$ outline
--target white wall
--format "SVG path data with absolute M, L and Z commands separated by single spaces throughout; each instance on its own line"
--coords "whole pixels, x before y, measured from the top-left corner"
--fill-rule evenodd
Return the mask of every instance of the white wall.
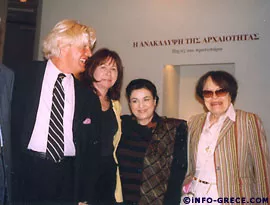
M 123 60 L 125 67 L 124 88 L 131 79 L 142 77 L 152 80 L 157 86 L 161 100 L 158 112 L 162 107 L 163 81 L 162 70 L 166 64 L 175 65 L 229 63 L 235 63 L 235 74 L 239 84 L 239 92 L 236 104 L 237 108 L 258 113 L 262 119 L 270 142 L 270 98 L 267 93 L 270 87 L 270 24 L 270 0 L 206 0 L 202 1 L 196 0 L 190 0 L 186 1 L 180 0 L 108 0 L 44 0 L 43 7 L 40 42 L 57 21 L 67 18 L 79 20 L 94 27 L 97 32 L 97 48 L 105 46 L 118 52 Z M 201 39 L 208 36 L 217 36 L 239 34 L 251 34 L 258 33 L 260 39 L 255 41 L 245 41 L 225 43 L 198 44 L 137 48 L 133 48 L 133 42 L 137 41 L 178 39 L 192 37 L 197 37 Z M 218 52 L 211 51 L 207 52 L 180 53 L 180 51 L 186 51 L 193 48 L 215 48 L 223 48 Z M 122 100 L 124 113 L 128 113 L 128 107 L 123 96 Z M 43 58 L 40 53 L 39 59 Z M 178 54 L 173 49 L 178 50 Z

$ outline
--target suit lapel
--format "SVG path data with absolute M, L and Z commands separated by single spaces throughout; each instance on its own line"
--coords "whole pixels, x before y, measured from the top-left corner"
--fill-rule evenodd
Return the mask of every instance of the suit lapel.
M 30 115 L 36 115 L 30 117 L 31 121 L 32 127 L 34 127 L 34 123 L 35 121 L 38 108 L 39 104 L 43 80 L 45 71 L 45 67 L 41 66 L 43 67 L 36 68 L 36 73 L 31 80 L 32 83 L 28 83 L 30 84 L 28 85 L 32 87 L 31 92 L 30 94 L 29 92 L 28 106 L 28 110 L 30 110 Z M 43 65 L 46 66 L 46 65 L 47 64 Z
M 217 142 L 215 150 L 221 141 L 226 135 L 227 132 L 228 134 L 228 131 L 232 126 L 234 122 L 233 121 L 228 118 L 230 117 L 226 117 L 226 118 L 220 131 L 220 132 Z
M 19 86 L 24 86 L 23 91 L 25 94 L 25 116 L 23 116 L 25 121 L 24 127 L 25 133 L 32 133 L 32 132 L 34 128 L 36 117 L 40 99 L 42 84 L 44 76 L 46 65 L 46 63 L 42 62 L 33 62 L 29 65 L 30 69 L 25 71 L 29 71 L 27 75 L 29 76 L 24 79 L 28 81 L 24 81 L 25 85 L 16 85 Z M 31 137 L 29 134 L 25 136 L 23 143 L 23 147 L 27 147 Z
M 191 153 L 193 153 L 194 157 L 193 155 L 194 160 L 193 162 L 193 166 L 196 167 L 197 156 L 198 150 L 198 145 L 203 128 L 203 127 L 205 123 L 206 118 L 206 114 L 202 114 L 204 115 L 200 115 L 198 119 L 194 121 L 193 126 L 193 130 L 191 134 L 193 137 L 191 140 Z
M 80 87 L 79 82 L 78 80 L 74 78 L 75 94 L 75 107 L 74 111 L 73 128 L 73 139 L 75 142 L 77 134 L 76 133 L 78 129 L 79 124 L 82 120 L 80 119 L 82 115 L 83 107 L 83 97 L 81 97 L 82 95 Z

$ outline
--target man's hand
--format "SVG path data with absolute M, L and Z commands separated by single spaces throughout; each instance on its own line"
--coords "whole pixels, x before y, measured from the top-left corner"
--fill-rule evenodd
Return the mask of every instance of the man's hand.
M 78 205 L 87 205 L 87 202 L 79 202 Z

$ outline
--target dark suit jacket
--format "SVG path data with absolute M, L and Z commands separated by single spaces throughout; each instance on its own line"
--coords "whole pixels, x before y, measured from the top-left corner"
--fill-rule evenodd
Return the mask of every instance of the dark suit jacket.
M 13 159 L 15 176 L 13 182 L 15 197 L 19 197 L 21 191 L 15 187 L 20 187 L 21 183 L 20 176 L 23 166 L 22 156 L 27 152 L 27 148 L 34 126 L 39 103 L 41 90 L 46 64 L 46 62 L 36 61 L 23 67 L 15 73 L 15 80 L 13 97 L 12 110 L 12 144 L 14 148 L 14 155 Z M 88 89 L 81 85 L 75 78 L 75 110 L 73 124 L 73 133 L 76 150 L 76 180 L 77 184 L 84 180 L 80 177 L 86 176 L 77 172 L 83 171 L 79 161 L 83 158 L 84 150 L 90 149 L 93 153 L 93 162 L 90 158 L 88 162 L 93 164 L 93 168 L 89 174 L 95 175 L 97 171 L 95 164 L 97 164 L 95 160 L 99 154 L 99 128 L 99 118 L 101 110 L 100 103 L 98 97 Z M 82 123 L 88 118 L 91 119 L 91 124 L 86 124 Z
M 10 157 L 11 159 L 10 152 L 10 109 L 12 94 L 14 75 L 13 71 L 12 71 L 6 67 L 4 65 L 0 64 L 0 123 L 3 141 L 3 145 L 2 154 L 3 158 L 1 159 L 0 160 L 0 192 L 1 190 L 0 197 L 0 205 L 3 200 L 2 196 L 4 196 L 5 192 L 5 188 L 4 190 L 5 184 L 3 183 L 7 182 L 7 188 L 8 199 L 10 199 L 10 184 L 11 162 Z

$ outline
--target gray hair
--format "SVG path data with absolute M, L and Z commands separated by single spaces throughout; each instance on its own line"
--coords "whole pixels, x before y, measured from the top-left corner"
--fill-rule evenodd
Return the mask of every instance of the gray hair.
M 46 59 L 50 59 L 52 57 L 59 57 L 60 55 L 60 46 L 63 47 L 68 45 L 73 44 L 80 46 L 85 45 L 89 45 L 90 48 L 93 48 L 94 45 L 96 40 L 96 34 L 93 28 L 90 27 L 82 24 L 78 22 L 78 21 L 65 19 L 57 23 L 45 39 L 43 43 L 43 52 L 44 56 Z

